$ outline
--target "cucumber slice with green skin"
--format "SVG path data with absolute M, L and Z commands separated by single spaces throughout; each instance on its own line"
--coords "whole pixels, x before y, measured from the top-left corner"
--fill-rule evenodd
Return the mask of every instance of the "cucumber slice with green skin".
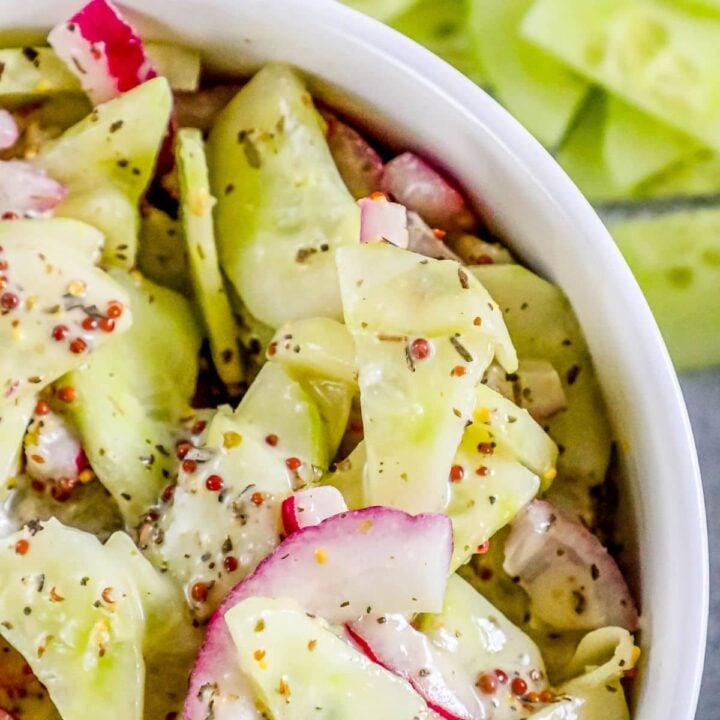
M 720 28 L 720 19 L 693 16 L 667 4 L 647 1 L 599 0 L 590 6 L 581 5 L 571 0 L 536 0 L 522 22 L 522 35 L 602 86 L 616 93 L 630 103 L 716 150 L 720 150 L 720 105 L 716 79 L 720 71 L 720 50 L 717 39 Z
M 472 0 L 468 30 L 474 41 L 484 69 L 499 100 L 545 145 L 553 147 L 560 142 L 587 92 L 588 86 L 586 82 L 549 54 L 529 43 L 518 34 L 518 28 L 533 0 Z
M 13 107 L 60 95 L 81 95 L 83 91 L 77 78 L 51 48 L 40 46 L 33 47 L 0 49 L 0 66 L 4 67 L 0 80 L 0 101 L 4 107 Z M 200 71 L 200 56 L 196 51 L 178 46 L 156 43 L 146 43 L 144 47 L 158 74 L 166 78 L 172 88 L 179 91 L 195 91 L 198 86 Z
M 181 223 L 160 210 L 150 206 L 143 214 L 141 221 L 137 261 L 138 267 L 145 276 L 155 282 L 183 294 L 188 294 L 191 289 L 191 283 L 188 265 L 188 257 Z
M 313 401 L 325 426 L 329 458 L 331 459 L 335 457 L 347 428 L 355 389 L 348 384 L 316 377 L 305 378 L 299 377 L 297 379 Z
M 487 78 L 473 43 L 469 37 L 467 23 L 467 3 L 463 0 L 422 0 L 412 4 L 405 12 L 392 18 L 389 24 L 395 29 L 423 45 L 455 67 L 475 82 L 481 85 L 486 84 Z
M 92 535 L 63 526 L 54 519 L 40 525 L 35 525 L 3 540 L 0 546 L 0 573 L 4 580 L 0 592 L 0 634 L 22 654 L 36 676 L 46 687 L 63 720 L 82 720 L 91 707 L 94 716 L 103 720 L 141 720 L 143 704 L 144 665 L 142 651 L 144 625 L 142 608 L 135 589 L 123 566 Z
M 23 440 L 27 427 L 31 420 L 36 399 L 32 394 L 25 397 L 16 399 L 0 408 L 0 502 L 5 497 L 7 490 L 7 481 L 15 476 L 19 469 L 23 450 Z
M 273 328 L 300 317 L 325 316 L 341 319 L 342 313 L 334 257 L 336 247 L 358 243 L 360 211 L 341 179 L 328 148 L 319 116 L 303 83 L 291 69 L 281 64 L 268 64 L 250 81 L 218 116 L 209 138 L 208 153 L 212 191 L 218 200 L 215 212 L 217 235 L 222 267 L 253 316 Z
M 680 160 L 694 155 L 701 149 L 701 145 L 683 132 L 679 132 L 644 112 L 614 96 L 610 95 L 607 102 L 607 116 L 604 137 L 604 155 L 605 161 L 616 183 L 623 187 L 633 187 L 653 176 Z
M 560 375 L 567 400 L 567 409 L 544 421 L 550 436 L 563 449 L 557 460 L 558 477 L 549 492 L 555 503 L 576 514 L 571 499 L 573 487 L 585 491 L 604 480 L 609 462 L 612 434 L 602 396 L 588 349 L 579 324 L 568 301 L 560 289 L 519 265 L 475 266 L 471 269 L 501 306 L 511 336 L 521 358 L 545 359 L 551 362 Z
M 609 225 L 611 232 L 640 285 L 654 313 L 676 366 L 680 370 L 700 368 L 720 363 L 720 305 L 718 301 L 720 282 L 720 209 L 706 209 L 673 213 L 652 218 L 629 220 Z
M 344 0 L 344 4 L 382 21 L 387 21 L 412 7 L 416 2 L 416 0 Z
M 176 153 L 180 190 L 181 217 L 195 297 L 198 303 L 208 333 L 213 361 L 219 376 L 232 396 L 239 394 L 244 374 L 239 351 L 236 325 L 220 271 L 216 247 L 212 211 L 215 199 L 210 195 L 208 173 L 202 136 L 199 130 L 187 128 L 179 130 L 176 141 Z
M 493 448 L 494 436 L 487 428 L 474 423 L 466 431 L 453 461 L 452 480 L 449 503 L 446 510 L 453 523 L 454 548 L 451 566 L 452 571 L 465 564 L 478 548 L 515 517 L 520 510 L 535 497 L 540 488 L 540 478 L 525 467 L 511 454 L 499 446 Z
M 308 392 L 279 364 L 267 363 L 260 371 L 235 411 L 239 422 L 260 441 L 265 442 L 282 463 L 295 459 L 302 463 L 297 467 L 289 469 L 296 475 L 296 482 L 302 485 L 312 483 L 318 479 L 318 471 L 327 470 L 329 462 L 329 446 L 328 431 L 317 406 Z
M 127 293 L 136 318 L 130 332 L 93 356 L 85 367 L 70 374 L 62 383 L 75 388 L 77 399 L 67 407 L 82 437 L 82 444 L 99 479 L 114 498 L 128 526 L 135 527 L 142 513 L 155 503 L 176 465 L 172 429 L 188 411 L 198 371 L 198 355 L 201 338 L 192 309 L 186 300 L 172 291 L 115 268 L 110 274 Z
M 460 665 L 466 668 L 470 677 L 477 678 L 486 672 L 492 673 L 497 669 L 503 670 L 511 678 L 517 676 L 526 681 L 529 691 L 539 692 L 548 687 L 542 655 L 533 641 L 469 584 L 457 575 L 452 575 L 448 581 L 443 610 L 438 614 L 424 614 L 419 617 L 418 629 L 427 635 L 433 643 L 456 659 Z M 495 697 L 499 702 L 498 717 L 515 717 L 517 699 L 513 696 L 510 685 L 499 684 Z
M 355 385 L 357 381 L 357 372 L 355 360 L 355 344 L 352 336 L 344 324 L 328 318 L 317 317 L 298 320 L 285 325 L 276 332 L 268 353 L 269 359 L 274 362 L 279 362 L 293 372 L 306 375 L 312 375 Z
M 282 456 L 251 428 L 226 407 L 219 409 L 211 423 L 205 445 L 185 457 L 196 462 L 198 468 L 191 472 L 181 468 L 174 493 L 174 501 L 160 521 L 157 533 L 149 545 L 150 559 L 181 583 L 186 599 L 194 615 L 201 619 L 207 618 L 232 587 L 255 568 L 279 543 L 282 531 L 280 504 L 292 492 L 294 479 Z M 207 481 L 212 476 L 220 477 L 221 482 Z
M 45 386 L 70 370 L 87 362 L 88 355 L 126 330 L 131 324 L 131 312 L 125 312 L 117 320 L 113 334 L 83 329 L 81 324 L 87 316 L 86 307 L 103 314 L 112 300 L 127 304 L 127 294 L 117 282 L 93 265 L 88 255 L 89 248 L 97 247 L 99 235 L 94 229 L 78 222 L 66 220 L 16 220 L 0 224 L 0 258 L 8 264 L 3 273 L 8 281 L 3 290 L 16 306 L 0 315 L 0 402 L 0 409 L 17 400 L 35 394 Z M 85 344 L 81 352 L 73 352 L 69 345 L 78 339 Z M 53 339 L 53 329 L 59 326 L 64 326 L 60 342 Z
M 155 78 L 94 109 L 90 115 L 66 131 L 60 138 L 45 145 L 34 161 L 69 190 L 67 198 L 55 211 L 57 216 L 71 216 L 85 221 L 101 230 L 106 238 L 104 257 L 105 263 L 130 268 L 135 262 L 139 221 L 139 200 L 150 179 L 158 152 L 166 132 L 172 105 L 172 94 L 165 78 Z
M 362 411 L 368 459 L 365 482 L 368 503 L 397 507 L 412 512 L 444 510 L 449 498 L 449 475 L 452 459 L 474 407 L 473 390 L 496 353 L 509 370 L 516 370 L 516 358 L 499 309 L 479 282 L 455 262 L 432 260 L 386 244 L 375 243 L 338 250 L 338 264 L 346 323 L 356 342 Z
M 371 718 L 375 720 L 425 720 L 431 716 L 424 700 L 405 682 L 369 659 L 342 639 L 321 619 L 311 617 L 293 601 L 258 598 L 245 599 L 226 613 L 225 618 L 237 650 L 240 665 L 253 684 L 261 705 L 267 708 L 275 720 L 306 720 L 310 718 L 356 720 Z
M 693 156 L 673 166 L 636 188 L 633 194 L 636 199 L 648 199 L 668 197 L 678 197 L 704 195 L 714 195 L 720 192 L 720 155 L 707 149 L 700 151 Z

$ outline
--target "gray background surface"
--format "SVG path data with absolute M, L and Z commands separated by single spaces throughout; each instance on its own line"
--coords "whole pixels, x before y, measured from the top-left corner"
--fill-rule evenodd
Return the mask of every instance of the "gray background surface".
M 689 410 L 698 449 L 704 485 L 710 543 L 710 573 L 711 585 L 709 634 L 704 677 L 696 720 L 718 720 L 720 713 L 718 702 L 720 698 L 720 521 L 720 424 L 720 370 L 692 373 L 681 375 L 681 382 Z

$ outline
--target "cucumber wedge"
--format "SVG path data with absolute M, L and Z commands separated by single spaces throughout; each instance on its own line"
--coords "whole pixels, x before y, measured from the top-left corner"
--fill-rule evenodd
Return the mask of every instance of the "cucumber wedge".
M 34 396 L 29 395 L 9 403 L 0 409 L 0 503 L 4 498 L 7 491 L 7 481 L 12 478 L 18 472 L 22 456 L 23 440 L 27 428 L 32 416 L 36 400 Z
M 69 129 L 59 138 L 43 147 L 35 162 L 68 189 L 68 196 L 55 211 L 56 215 L 83 220 L 101 230 L 106 237 L 104 263 L 129 268 L 135 264 L 139 223 L 139 201 L 150 179 L 161 144 L 165 135 L 172 105 L 172 94 L 165 78 L 155 78 L 94 109 L 90 115 Z
M 546 146 L 553 147 L 560 142 L 587 92 L 587 83 L 561 63 L 518 35 L 518 28 L 533 0 L 471 0 L 468 30 L 475 43 L 483 66 L 491 85 L 499 100 Z
M 243 672 L 251 679 L 261 705 L 267 708 L 274 720 L 330 720 L 337 717 L 346 720 L 419 720 L 429 716 L 425 701 L 406 682 L 374 662 L 342 639 L 322 620 L 308 615 L 301 607 L 289 600 L 277 600 L 266 598 L 251 598 L 237 604 L 225 616 Z M 262 651 L 264 663 L 257 660 L 258 651 Z
M 368 504 L 390 505 L 413 513 L 444 510 L 449 498 L 449 475 L 453 456 L 474 407 L 473 391 L 496 352 L 509 370 L 516 370 L 516 358 L 498 307 L 477 280 L 454 262 L 434 260 L 385 244 L 374 243 L 338 250 L 338 264 L 346 325 L 355 338 L 363 420 L 368 459 L 365 479 Z
M 578 512 L 573 495 L 578 490 L 587 495 L 589 488 L 604 481 L 610 457 L 612 435 L 607 414 L 590 355 L 579 324 L 568 301 L 560 289 L 519 265 L 489 265 L 472 268 L 473 272 L 485 286 L 501 307 L 511 336 L 521 358 L 543 359 L 550 361 L 560 375 L 567 400 L 567 409 L 544 421 L 548 432 L 562 450 L 557 461 L 558 478 L 550 489 L 549 496 L 572 513 Z
M 178 167 L 182 224 L 194 291 L 208 333 L 213 361 L 219 376 L 232 396 L 239 394 L 244 374 L 240 356 L 236 326 L 219 266 L 215 241 L 212 213 L 214 198 L 210 195 L 207 166 L 202 136 L 199 130 L 187 128 L 179 131 L 177 137 L 176 155 Z
M 191 293 L 191 283 L 188 265 L 188 257 L 181 223 L 155 207 L 150 207 L 143 211 L 140 230 L 137 264 L 142 273 L 150 280 L 183 294 Z
M 165 77 L 173 90 L 183 92 L 194 92 L 198 90 L 201 73 L 201 60 L 200 53 L 196 50 L 172 44 L 160 43 L 144 43 L 145 50 L 158 75 Z
M 327 474 L 322 480 L 322 484 L 332 486 L 340 491 L 349 509 L 354 510 L 368 506 L 364 499 L 364 470 L 367 459 L 365 444 L 362 440 L 354 449 L 349 456 L 336 464 L 332 473 Z
M 604 136 L 604 158 L 615 182 L 622 187 L 633 187 L 662 171 L 678 161 L 695 155 L 701 148 L 700 144 L 684 133 L 680 132 L 642 111 L 610 94 L 607 106 L 607 118 Z
M 689 212 L 676 212 L 652 218 L 629 220 L 609 225 L 611 232 L 637 279 L 654 313 L 677 368 L 681 370 L 700 368 L 720 363 L 720 209 L 706 209 Z
M 619 95 L 628 102 L 716 150 L 720 150 L 720 93 L 717 82 L 720 71 L 720 46 L 717 41 L 720 31 L 720 18 L 694 16 L 664 3 L 647 0 L 597 0 L 592 3 L 579 3 L 574 0 L 536 0 L 522 22 L 522 35 L 587 77 Z
M 0 223 L 0 243 L 2 259 L 8 265 L 3 275 L 9 279 L 2 292 L 17 298 L 17 306 L 0 315 L 0 409 L 20 398 L 35 394 L 45 386 L 67 372 L 85 363 L 93 352 L 107 342 L 115 339 L 131 325 L 131 315 L 127 311 L 117 320 L 113 334 L 83 329 L 81 324 L 87 316 L 86 308 L 97 309 L 103 313 L 111 301 L 128 302 L 127 294 L 115 280 L 94 266 L 91 256 L 99 244 L 100 236 L 96 230 L 82 223 L 61 219 L 45 220 L 33 219 Z M 53 331 L 59 326 L 64 327 L 60 341 L 53 339 Z M 73 352 L 70 348 L 72 341 L 81 342 L 80 352 Z
M 486 84 L 487 79 L 474 45 L 469 35 L 467 22 L 468 6 L 466 0 L 422 0 L 415 2 L 403 13 L 392 18 L 389 23 L 395 29 L 408 36 L 451 64 L 479 85 Z
M 254 317 L 273 327 L 300 317 L 325 316 L 341 319 L 342 314 L 334 258 L 335 248 L 359 242 L 359 209 L 344 184 L 334 164 L 321 127 L 321 120 L 302 81 L 289 67 L 278 64 L 268 64 L 248 83 L 219 115 L 209 138 L 208 157 L 212 192 L 217 199 L 215 217 L 222 268 Z
M 89 707 L 97 720 L 140 720 L 143 716 L 144 665 L 142 652 L 144 625 L 142 609 L 136 591 L 124 568 L 93 535 L 66 527 L 52 519 L 33 530 L 27 528 L 4 540 L 0 548 L 0 571 L 3 581 L 0 591 L 0 634 L 22 654 L 36 676 L 46 687 L 63 720 L 81 720 L 87 717 Z M 25 555 L 15 551 L 17 542 L 28 543 Z
M 634 194 L 637 198 L 642 199 L 707 195 L 714 195 L 720 192 L 720 155 L 710 150 L 700 150 L 696 155 L 673 166 L 639 186 Z

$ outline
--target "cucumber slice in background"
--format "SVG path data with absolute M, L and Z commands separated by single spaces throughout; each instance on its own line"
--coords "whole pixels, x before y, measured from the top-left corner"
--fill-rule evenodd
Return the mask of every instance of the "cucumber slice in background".
M 682 12 L 668 4 L 643 0 L 597 0 L 592 3 L 579 3 L 574 0 L 536 0 L 522 22 L 521 31 L 523 37 L 537 44 L 584 75 L 616 93 L 630 103 L 714 149 L 720 150 L 720 89 L 716 79 L 720 73 L 720 18 L 702 17 Z
M 155 78 L 94 109 L 90 115 L 66 131 L 60 138 L 45 145 L 34 161 L 68 189 L 68 197 L 55 209 L 55 214 L 85 221 L 101 230 L 105 236 L 104 261 L 108 264 L 131 268 L 135 262 L 139 224 L 139 201 L 151 178 L 157 155 L 166 132 L 172 105 L 172 94 L 165 78 Z
M 238 659 L 244 673 L 250 678 L 262 706 L 267 708 L 275 720 L 307 720 L 311 718 L 342 718 L 346 720 L 410 720 L 428 717 L 427 705 L 408 683 L 373 661 L 339 637 L 333 629 L 320 619 L 310 616 L 293 601 L 254 597 L 240 602 L 225 614 L 225 618 L 238 653 Z M 263 662 L 257 660 L 258 650 L 264 651 Z
M 676 366 L 680 370 L 694 369 L 720 363 L 720 209 L 702 209 L 691 211 L 669 213 L 652 218 L 633 219 L 610 224 L 609 228 L 635 275 L 654 313 Z
M 412 7 L 416 4 L 417 0 L 344 0 L 344 4 L 382 21 L 387 21 Z
M 219 376 L 231 395 L 238 395 L 244 375 L 239 349 L 237 329 L 220 270 L 215 242 L 212 209 L 215 201 L 210 192 L 205 152 L 201 132 L 195 129 L 185 128 L 178 132 L 176 142 L 176 153 L 180 190 L 181 219 L 194 292 L 208 334 L 213 361 Z
M 44 220 L 34 219 L 0 223 L 0 243 L 2 260 L 7 263 L 5 291 L 18 297 L 18 306 L 0 315 L 0 409 L 20 398 L 33 395 L 65 373 L 85 363 L 103 344 L 117 337 L 129 327 L 131 320 L 129 311 L 117 320 L 114 334 L 84 329 L 81 324 L 87 316 L 86 308 L 99 309 L 102 314 L 112 300 L 127 304 L 127 294 L 117 282 L 106 273 L 94 266 L 92 258 L 101 241 L 99 233 L 93 228 L 75 221 L 59 219 Z M 67 336 L 60 341 L 53 340 L 53 331 L 59 325 L 67 327 Z M 79 339 L 85 344 L 82 352 L 71 352 L 70 343 Z
M 482 85 L 487 82 L 487 76 L 483 69 L 474 44 L 468 33 L 468 21 L 469 6 L 467 0 L 421 0 L 413 3 L 405 12 L 393 17 L 389 22 L 390 26 L 419 43 L 455 67 L 476 83 Z
M 148 279 L 183 294 L 191 293 L 191 283 L 188 265 L 188 256 L 181 223 L 159 209 L 151 206 L 144 210 L 141 221 L 137 261 L 138 267 Z
M 200 54 L 197 50 L 172 44 L 160 43 L 143 43 L 149 59 L 159 76 L 165 77 L 173 90 L 183 92 L 195 92 L 199 87 L 201 72 L 201 59 Z
M 503 105 L 546 146 L 553 147 L 560 142 L 587 92 L 588 84 L 562 63 L 519 36 L 518 28 L 533 0 L 471 0 L 468 31 L 475 44 L 483 67 L 494 92 Z
M 374 243 L 341 249 L 337 255 L 346 324 L 355 339 L 367 459 L 365 486 L 368 504 L 388 505 L 416 513 L 443 510 L 449 499 L 450 467 L 464 427 L 474 408 L 473 388 L 480 381 L 495 352 L 509 371 L 516 369 L 516 358 L 498 307 L 478 281 L 455 262 L 429 259 L 387 244 Z
M 253 316 L 273 327 L 299 317 L 326 316 L 341 319 L 342 313 L 334 256 L 336 247 L 358 243 L 359 234 L 359 209 L 340 177 L 326 143 L 321 120 L 302 81 L 289 67 L 270 63 L 254 76 L 219 115 L 209 138 L 208 157 L 212 192 L 217 199 L 215 213 L 217 237 L 222 268 Z
M 604 481 L 610 458 L 612 433 L 599 385 L 582 331 L 569 302 L 560 289 L 520 265 L 485 265 L 471 268 L 499 305 L 520 358 L 544 359 L 550 361 L 560 375 L 567 400 L 567 409 L 547 419 L 544 424 L 551 438 L 562 448 L 557 461 L 558 476 L 546 495 L 576 517 L 579 512 L 591 526 L 593 521 L 589 508 L 589 489 Z M 578 505 L 577 494 L 585 498 L 587 504 Z
M 720 192 L 720 155 L 710 150 L 705 149 L 698 152 L 695 156 L 680 162 L 642 184 L 635 190 L 634 195 L 637 199 L 652 199 L 670 197 L 685 197 L 714 195 Z
M 136 591 L 123 566 L 90 534 L 66 527 L 52 519 L 38 527 L 25 528 L 4 541 L 0 550 L 0 574 L 4 580 L 0 589 L 0 634 L 22 654 L 36 676 L 46 687 L 63 720 L 81 720 L 87 717 L 89 707 L 97 720 L 141 720 L 143 711 L 144 664 L 142 651 L 144 627 L 143 612 Z M 16 552 L 17 542 L 28 544 L 25 554 Z
M 136 319 L 130 331 L 110 344 L 104 352 L 97 352 L 83 368 L 68 375 L 61 383 L 75 388 L 76 400 L 68 405 L 68 410 L 81 435 L 83 447 L 98 478 L 114 498 L 128 526 L 134 527 L 145 510 L 155 503 L 176 465 L 173 430 L 189 409 L 198 370 L 198 355 L 201 338 L 192 309 L 187 300 L 172 291 L 115 268 L 111 275 L 127 291 Z
M 680 160 L 696 155 L 701 148 L 700 144 L 692 138 L 657 120 L 653 117 L 616 97 L 609 94 L 607 102 L 607 113 L 604 137 L 604 158 L 615 182 L 622 187 L 633 187 L 657 174 Z

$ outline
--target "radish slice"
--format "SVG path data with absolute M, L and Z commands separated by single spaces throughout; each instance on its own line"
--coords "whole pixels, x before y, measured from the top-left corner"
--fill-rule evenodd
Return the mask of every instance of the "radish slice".
M 636 607 L 625 580 L 615 561 L 598 539 L 583 526 L 567 518 L 547 501 L 534 501 L 521 511 L 513 522 L 505 546 L 504 570 L 516 579 L 530 596 L 533 615 L 557 629 L 570 630 L 591 630 L 609 625 L 618 626 L 634 631 L 638 626 L 638 615 Z
M 407 210 L 404 206 L 387 200 L 384 195 L 379 195 L 368 198 L 364 198 L 358 201 L 361 211 L 360 243 L 365 243 L 386 241 L 396 246 L 403 248 L 408 248 Z
M 48 42 L 74 75 L 78 77 L 83 88 L 96 106 L 156 76 L 156 72 L 148 58 L 139 35 L 122 17 L 116 8 L 106 0 L 91 0 L 86 6 L 68 20 L 54 27 L 48 36 Z
M 435 259 L 449 259 L 464 264 L 462 261 L 441 239 L 442 233 L 437 233 L 415 212 L 407 212 L 408 226 L 408 244 L 407 248 L 413 252 Z
M 394 158 L 385 167 L 382 180 L 382 190 L 404 205 L 410 210 L 417 212 L 431 226 L 449 230 L 469 230 L 477 226 L 477 220 L 461 194 L 439 173 L 420 157 L 410 151 Z
M 327 124 L 327 140 L 329 148 L 339 172 L 348 189 L 355 198 L 363 198 L 380 189 L 384 165 L 379 155 L 369 143 L 354 129 L 340 120 L 331 112 L 323 110 L 322 114 Z
M 452 548 L 452 527 L 448 518 L 440 514 L 409 515 L 399 510 L 381 507 L 371 507 L 334 516 L 317 525 L 303 529 L 291 535 L 244 580 L 236 586 L 210 620 L 205 641 L 196 661 L 184 710 L 184 720 L 204 720 L 212 708 L 216 720 L 227 720 L 244 716 L 236 714 L 248 698 L 232 696 L 241 673 L 233 643 L 224 619 L 225 613 L 241 601 L 254 596 L 277 598 L 291 597 L 309 612 L 316 614 L 333 624 L 342 624 L 353 621 L 371 612 L 412 614 L 418 612 L 438 612 L 442 607 Z M 208 687 L 213 689 L 212 693 L 203 692 Z
M 16 716 L 7 711 L 2 708 L 0 708 L 0 720 L 17 720 Z
M 447 656 L 433 646 L 428 637 L 414 629 L 403 615 L 371 615 L 350 624 L 347 629 L 350 636 L 358 646 L 370 659 L 406 680 L 423 698 L 431 709 L 447 720 L 472 720 L 489 716 L 480 699 L 473 691 L 474 680 Z
M 87 459 L 80 443 L 79 437 L 66 421 L 60 416 L 54 413 L 34 417 L 29 427 L 25 442 L 26 472 L 33 479 L 43 481 L 69 480 L 75 482 L 79 479 L 79 473 L 88 466 Z
M 0 109 L 0 150 L 3 150 L 12 147 L 16 142 L 19 136 L 19 130 L 13 115 L 5 109 Z
M 333 486 L 322 486 L 298 492 L 285 499 L 282 504 L 281 511 L 284 528 L 288 535 L 310 526 L 317 525 L 328 518 L 348 510 L 347 506 L 341 493 Z
M 65 188 L 48 176 L 43 171 L 24 161 L 16 160 L 0 161 L 0 216 L 8 213 L 16 215 L 31 215 L 50 211 L 62 201 L 66 194 Z

